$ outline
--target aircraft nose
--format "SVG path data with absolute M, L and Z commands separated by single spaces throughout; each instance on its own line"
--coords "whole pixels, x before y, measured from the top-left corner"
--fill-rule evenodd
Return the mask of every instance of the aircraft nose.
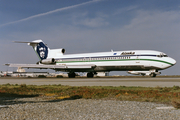
M 171 61 L 172 65 L 175 65 L 176 64 L 176 60 L 172 58 L 171 57 Z

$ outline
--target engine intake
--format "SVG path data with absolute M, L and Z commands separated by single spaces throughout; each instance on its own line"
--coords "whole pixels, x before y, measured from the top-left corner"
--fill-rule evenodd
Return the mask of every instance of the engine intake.
M 64 48 L 60 51 L 64 54 L 65 53 L 65 49 Z
M 54 58 L 50 58 L 52 59 L 45 59 L 40 61 L 40 63 L 45 64 L 55 64 L 56 62 Z

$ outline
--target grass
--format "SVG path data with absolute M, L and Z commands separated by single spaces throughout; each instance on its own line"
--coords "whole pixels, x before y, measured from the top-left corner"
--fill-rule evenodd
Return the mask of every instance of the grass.
M 180 88 L 179 86 L 167 87 L 158 87 L 158 86 L 154 88 L 152 87 L 127 87 L 123 86 L 115 87 L 110 86 L 104 87 L 100 86 L 86 87 L 80 87 L 62 86 L 61 84 L 57 85 L 44 85 L 40 86 L 32 85 L 20 84 L 22 85 L 14 84 L 16 85 L 10 84 L 3 84 L 5 85 L 0 85 L 0 97 L 29 97 L 33 97 L 37 96 L 48 97 L 54 100 L 63 99 L 82 99 L 80 98 L 89 99 L 112 99 L 126 101 L 132 101 L 151 102 L 155 102 L 159 103 L 170 104 L 174 106 L 176 108 L 180 108 Z

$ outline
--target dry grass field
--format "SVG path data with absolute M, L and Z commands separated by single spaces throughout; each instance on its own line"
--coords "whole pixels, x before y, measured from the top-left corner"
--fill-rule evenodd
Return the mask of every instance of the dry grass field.
M 80 87 L 64 86 L 60 84 L 58 85 L 43 85 L 39 86 L 33 85 L 20 84 L 22 85 L 14 84 L 3 84 L 5 85 L 0 85 L 0 97 L 7 97 L 5 98 L 12 97 L 16 98 L 33 97 L 42 97 L 48 100 L 52 100 L 65 99 L 63 100 L 70 99 L 111 99 L 125 101 L 129 101 L 154 102 L 159 103 L 170 104 L 174 106 L 176 108 L 180 108 L 180 88 L 179 86 L 167 87 L 129 87 L 122 86 L 116 87 L 102 87 L 98 86 L 88 87 Z M 5 101 L 0 100 L 0 103 Z

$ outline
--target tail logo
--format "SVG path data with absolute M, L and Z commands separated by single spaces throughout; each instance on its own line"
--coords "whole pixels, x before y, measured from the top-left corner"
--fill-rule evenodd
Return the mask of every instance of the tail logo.
M 37 46 L 37 52 L 41 60 L 46 59 L 48 54 L 48 50 L 47 46 L 45 46 L 41 41 Z
M 43 58 L 45 58 L 45 54 L 46 48 L 40 47 L 42 48 L 39 48 L 40 53 L 40 57 Z

